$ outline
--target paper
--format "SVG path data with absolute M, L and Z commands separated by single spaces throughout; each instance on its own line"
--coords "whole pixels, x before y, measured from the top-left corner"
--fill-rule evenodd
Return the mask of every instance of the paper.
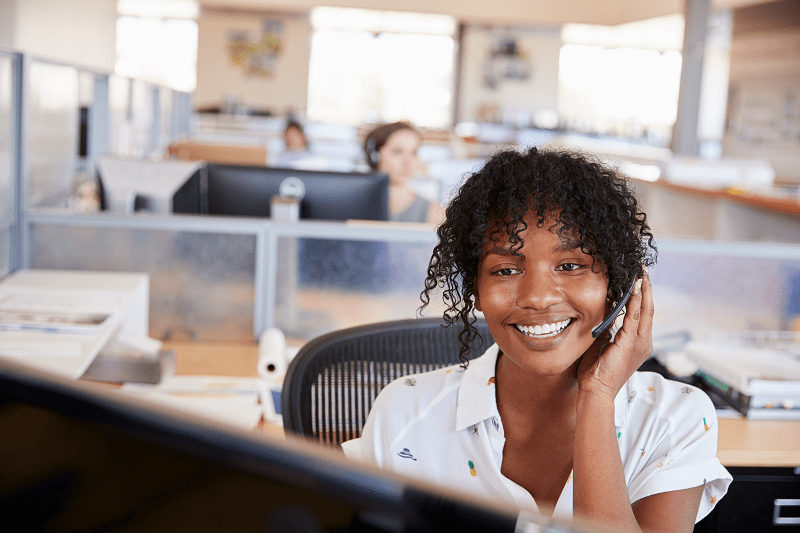
M 219 376 L 173 376 L 163 380 L 157 385 L 126 383 L 121 388 L 122 392 L 134 394 L 176 409 L 206 417 L 249 430 L 256 428 L 261 420 L 264 406 L 260 403 L 260 380 L 256 378 L 243 378 Z
M 79 342 L 29 341 L 25 340 L 13 341 L 4 340 L 0 346 L 0 356 L 25 358 L 41 356 L 54 357 L 78 357 L 82 355 L 81 345 Z

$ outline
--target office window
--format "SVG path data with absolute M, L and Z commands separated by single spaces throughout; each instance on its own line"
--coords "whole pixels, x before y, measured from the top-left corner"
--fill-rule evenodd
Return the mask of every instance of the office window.
M 117 22 L 117 60 L 114 72 L 121 76 L 142 79 L 178 90 L 188 92 L 194 91 L 196 86 L 196 75 L 198 30 L 196 21 L 185 19 L 167 19 L 133 16 L 120 16 Z
M 317 8 L 312 13 L 313 34 L 309 70 L 308 117 L 315 121 L 350 124 L 407 120 L 420 127 L 447 128 L 451 123 L 455 44 L 452 36 L 455 30 L 453 18 L 443 16 L 380 12 L 353 9 Z
M 570 24 L 564 27 L 562 33 L 563 44 L 559 59 L 559 112 L 567 127 L 574 131 L 645 139 L 656 145 L 668 145 L 671 135 L 671 130 L 676 120 L 682 58 L 683 16 L 676 15 L 612 27 Z

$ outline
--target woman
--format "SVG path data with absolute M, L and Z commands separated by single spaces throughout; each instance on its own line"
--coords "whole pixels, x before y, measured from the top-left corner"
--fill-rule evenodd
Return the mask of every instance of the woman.
M 419 134 L 409 123 L 397 122 L 380 126 L 367 135 L 364 146 L 367 162 L 372 170 L 387 174 L 390 179 L 389 202 L 389 220 L 409 222 L 436 222 L 441 219 L 443 211 L 440 204 L 423 199 L 408 187 L 410 182 L 420 171 L 420 161 L 416 154 L 422 140 Z
M 410 475 L 516 504 L 521 510 L 591 519 L 618 531 L 691 531 L 725 493 L 731 477 L 716 458 L 716 416 L 712 402 L 699 390 L 648 372 L 634 372 L 652 352 L 653 298 L 645 266 L 654 264 L 653 236 L 625 179 L 585 155 L 533 149 L 526 153 L 501 152 L 467 180 L 448 207 L 428 269 L 423 308 L 434 291 L 443 289 L 446 322 L 460 325 L 464 364 L 396 381 L 380 392 L 360 438 L 342 445 L 347 455 Z M 475 337 L 474 310 L 483 313 L 496 344 L 467 364 L 467 343 Z M 592 332 L 637 277 L 621 329 L 593 336 Z

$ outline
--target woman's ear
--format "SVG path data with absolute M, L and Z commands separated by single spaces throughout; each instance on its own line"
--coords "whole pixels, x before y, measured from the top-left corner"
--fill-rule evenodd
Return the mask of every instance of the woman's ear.
M 477 293 L 473 294 L 473 299 L 474 307 L 477 311 L 482 312 L 479 295 Z

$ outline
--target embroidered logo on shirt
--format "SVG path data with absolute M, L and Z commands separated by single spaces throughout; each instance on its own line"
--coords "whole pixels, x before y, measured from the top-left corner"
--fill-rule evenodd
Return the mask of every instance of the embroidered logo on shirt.
M 693 391 L 694 390 L 687 386 L 680 389 L 683 394 L 691 394 Z
M 717 503 L 717 497 L 716 495 L 711 498 L 711 503 L 712 505 Z
M 476 423 L 475 425 L 471 426 L 471 433 L 477 435 L 478 433 L 478 427 Z
M 631 391 L 628 399 L 629 403 L 632 403 L 637 394 L 637 392 L 635 391 Z
M 618 440 L 621 436 L 621 432 L 622 431 L 618 432 L 617 436 Z
M 495 430 L 499 432 L 499 423 L 496 417 L 492 417 L 492 421 L 491 419 L 492 424 L 495 429 Z
M 468 465 L 470 470 L 470 474 L 474 477 L 477 476 L 477 472 L 474 467 L 474 463 L 472 461 L 468 461 Z
M 653 392 L 655 391 L 655 387 L 651 387 L 653 386 L 647 388 L 648 391 Z
M 487 387 L 489 385 L 495 384 L 496 382 L 496 380 L 494 376 L 493 376 L 491 377 L 490 377 L 487 383 Z
M 705 431 L 709 431 L 710 429 L 711 428 L 707 425 L 706 420 L 707 419 L 703 418 L 704 427 Z
M 417 382 L 416 383 L 416 379 L 412 378 L 407 378 L 404 382 L 405 385 L 410 386 L 415 386 Z
M 415 461 L 418 460 L 413 456 L 408 448 L 404 448 L 404 449 L 396 455 L 401 456 L 399 457 L 403 458 L 411 459 Z

